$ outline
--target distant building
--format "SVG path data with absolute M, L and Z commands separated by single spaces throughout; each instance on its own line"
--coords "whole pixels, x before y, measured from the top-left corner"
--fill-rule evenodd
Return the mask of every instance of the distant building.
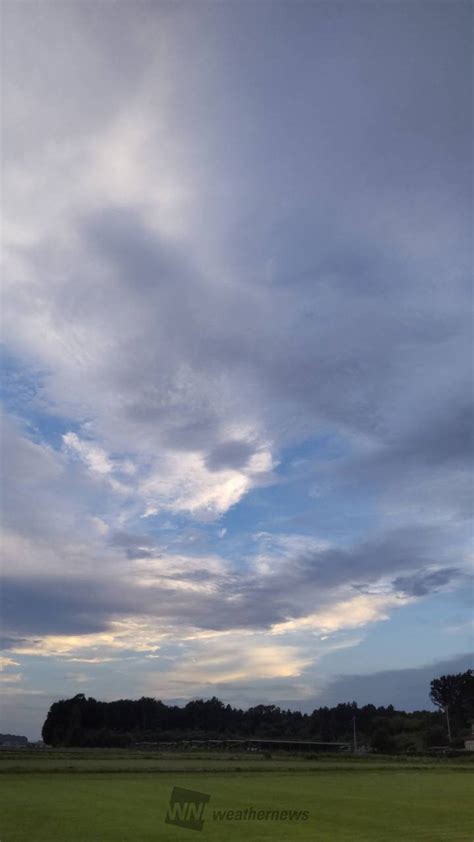
M 464 744 L 465 750 L 474 752 L 474 722 L 472 722 L 471 725 L 471 734 L 466 740 L 465 738 Z

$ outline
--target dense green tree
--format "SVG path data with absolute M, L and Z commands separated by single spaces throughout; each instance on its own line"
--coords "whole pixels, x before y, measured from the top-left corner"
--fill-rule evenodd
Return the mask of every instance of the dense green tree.
M 450 740 L 456 731 L 466 726 L 471 718 L 474 717 L 474 673 L 471 669 L 465 672 L 457 674 L 444 675 L 431 681 L 430 697 L 433 703 L 444 711 L 446 715 L 448 735 Z
M 309 740 L 352 743 L 354 717 L 356 725 L 358 745 L 371 744 L 380 751 L 402 751 L 443 744 L 439 729 L 443 727 L 443 713 L 420 711 L 409 713 L 394 710 L 393 705 L 376 707 L 370 704 L 360 707 L 354 702 L 341 703 L 332 708 L 320 707 L 310 714 L 282 709 L 276 705 L 257 705 L 244 711 L 225 704 L 217 698 L 192 700 L 183 707 L 169 705 L 148 696 L 137 700 L 123 699 L 105 703 L 78 693 L 74 698 L 56 701 L 49 710 L 42 732 L 45 743 L 56 746 L 124 746 L 140 742 L 180 741 L 186 739 L 244 738 Z M 460 721 L 466 721 L 470 708 L 468 699 L 472 681 L 471 671 L 460 677 L 442 677 L 432 682 L 433 701 L 441 707 L 446 703 L 452 704 Z

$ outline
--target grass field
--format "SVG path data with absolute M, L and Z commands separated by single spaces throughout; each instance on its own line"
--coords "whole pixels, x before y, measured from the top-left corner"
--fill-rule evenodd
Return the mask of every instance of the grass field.
M 306 840 L 316 842 L 472 842 L 474 834 L 472 761 L 397 759 L 335 757 L 321 758 L 211 754 L 146 753 L 95 751 L 30 752 L 0 752 L 0 842 L 148 842 L 194 838 L 204 840 Z M 164 823 L 172 786 L 196 790 L 211 796 L 204 810 L 204 826 L 201 832 Z M 270 818 L 218 819 L 213 812 L 225 810 L 243 811 L 247 808 L 270 813 L 287 810 L 308 811 L 309 817 L 296 820 Z

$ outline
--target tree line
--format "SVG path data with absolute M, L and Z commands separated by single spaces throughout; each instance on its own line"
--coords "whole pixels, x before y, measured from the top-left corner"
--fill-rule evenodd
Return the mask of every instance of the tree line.
M 349 742 L 353 739 L 354 718 L 359 744 L 364 743 L 379 751 L 413 751 L 422 748 L 460 743 L 474 714 L 473 695 L 474 674 L 469 671 L 458 676 L 444 676 L 431 682 L 431 699 L 441 710 L 408 712 L 370 704 L 359 707 L 356 702 L 341 703 L 334 707 L 320 707 L 309 713 L 282 709 L 275 705 L 260 705 L 243 710 L 224 703 L 216 697 L 207 700 L 199 699 L 188 702 L 185 706 L 169 705 L 150 697 L 143 697 L 137 700 L 123 699 L 106 703 L 78 693 L 74 698 L 57 701 L 51 706 L 42 730 L 43 741 L 51 746 L 127 746 L 142 742 L 177 742 L 193 739 L 245 738 L 310 740 L 329 742 Z M 449 734 L 446 719 L 446 705 L 449 718 Z

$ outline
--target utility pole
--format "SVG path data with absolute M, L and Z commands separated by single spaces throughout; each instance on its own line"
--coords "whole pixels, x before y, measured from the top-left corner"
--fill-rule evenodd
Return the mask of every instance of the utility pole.
M 354 714 L 353 717 L 353 735 L 354 753 L 358 752 L 357 751 L 357 744 L 356 723 L 356 718 Z
M 451 743 L 451 729 L 449 715 L 449 707 L 447 704 L 445 708 L 447 722 L 447 726 L 449 743 Z

